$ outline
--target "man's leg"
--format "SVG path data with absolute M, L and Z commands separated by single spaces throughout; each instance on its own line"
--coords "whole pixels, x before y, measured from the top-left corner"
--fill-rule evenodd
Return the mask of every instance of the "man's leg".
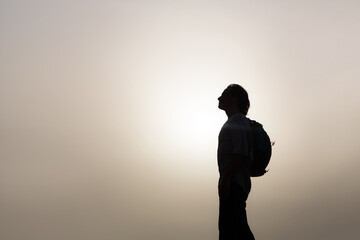
M 254 240 L 254 237 L 250 229 L 247 221 L 246 210 L 246 196 L 242 189 L 239 185 L 233 184 L 230 190 L 230 200 L 220 200 L 219 217 L 219 240 Z

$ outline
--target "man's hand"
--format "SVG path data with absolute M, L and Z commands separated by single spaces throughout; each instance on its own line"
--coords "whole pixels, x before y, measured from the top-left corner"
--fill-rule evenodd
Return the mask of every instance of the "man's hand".
M 225 172 L 222 180 L 219 185 L 219 197 L 223 200 L 229 200 L 230 198 L 230 194 L 231 180 L 232 180 L 235 173 L 239 171 L 244 161 L 246 161 L 246 157 L 242 155 L 238 154 L 234 154 L 233 153 L 232 158 L 227 170 Z

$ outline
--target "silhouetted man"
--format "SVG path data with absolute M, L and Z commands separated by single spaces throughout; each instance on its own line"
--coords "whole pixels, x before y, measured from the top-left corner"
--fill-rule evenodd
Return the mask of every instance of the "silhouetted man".
M 249 167 L 251 164 L 253 156 L 252 136 L 249 119 L 246 117 L 250 104 L 246 90 L 236 84 L 231 84 L 223 91 L 222 95 L 218 98 L 219 102 L 219 109 L 224 110 L 228 117 L 219 134 L 218 151 L 218 164 L 220 176 L 218 185 L 220 206 L 219 209 L 219 240 L 254 240 L 254 237 L 248 225 L 246 213 L 246 201 L 251 188 L 250 171 Z

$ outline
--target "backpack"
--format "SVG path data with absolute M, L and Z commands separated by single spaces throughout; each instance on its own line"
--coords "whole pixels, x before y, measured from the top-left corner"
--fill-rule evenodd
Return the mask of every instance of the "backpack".
M 250 168 L 251 176 L 252 177 L 257 177 L 262 176 L 267 172 L 266 168 L 268 165 L 271 157 L 272 151 L 272 147 L 273 143 L 271 142 L 269 137 L 268 135 L 261 124 L 253 120 L 250 120 L 250 124 L 252 132 L 253 140 L 253 162 Z

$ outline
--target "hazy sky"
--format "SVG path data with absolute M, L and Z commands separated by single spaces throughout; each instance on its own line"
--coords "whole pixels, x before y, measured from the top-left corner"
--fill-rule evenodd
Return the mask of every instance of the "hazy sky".
M 122 1 L 110 0 L 34 1 L 2 0 L 0 6 L 0 239 L 73 240 L 203 240 L 217 239 L 217 217 L 218 213 L 216 152 L 218 131 L 226 120 L 225 114 L 217 108 L 217 98 L 229 83 L 238 83 L 248 90 L 251 103 L 249 117 L 262 123 L 275 144 L 269 174 L 253 181 L 253 188 L 248 201 L 248 216 L 250 225 L 257 240 L 354 239 L 359 238 L 360 206 L 360 140 L 360 81 L 360 2 L 343 0 L 326 1 L 262 0 L 255 1 L 143 0 Z

